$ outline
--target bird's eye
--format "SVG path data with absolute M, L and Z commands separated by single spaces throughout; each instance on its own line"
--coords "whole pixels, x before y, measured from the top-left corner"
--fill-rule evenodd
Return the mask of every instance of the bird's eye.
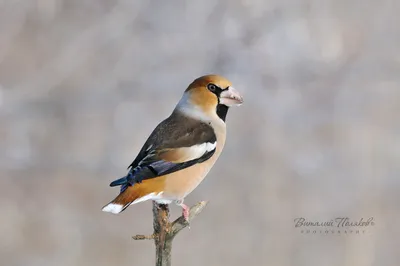
M 211 84 L 207 84 L 209 85 L 207 86 L 210 91 L 212 92 L 216 92 L 218 88 L 215 84 L 209 83 Z

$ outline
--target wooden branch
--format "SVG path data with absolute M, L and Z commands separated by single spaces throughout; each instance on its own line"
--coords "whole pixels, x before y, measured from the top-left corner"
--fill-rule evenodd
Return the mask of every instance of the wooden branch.
M 185 220 L 183 216 L 179 217 L 173 223 L 169 222 L 169 210 L 168 205 L 158 204 L 153 200 L 153 223 L 154 233 L 149 236 L 142 235 L 138 235 L 131 237 L 135 240 L 141 240 L 154 239 L 156 248 L 156 266 L 171 266 L 171 259 L 172 241 L 177 234 L 184 228 L 189 226 L 190 222 L 202 211 L 207 204 L 207 202 L 205 201 L 200 202 L 190 208 L 188 221 Z
M 153 203 L 153 223 L 154 233 L 157 237 L 155 238 L 156 254 L 156 266 L 171 266 L 171 257 L 172 241 L 168 237 L 168 233 L 170 232 L 169 213 L 169 209 L 168 205 L 157 204 L 154 200 Z

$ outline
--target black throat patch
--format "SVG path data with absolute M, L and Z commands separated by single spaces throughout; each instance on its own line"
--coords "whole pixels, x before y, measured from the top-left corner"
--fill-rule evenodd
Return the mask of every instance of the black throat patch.
M 217 115 L 225 122 L 227 113 L 229 108 L 228 106 L 222 104 L 218 104 L 216 110 Z

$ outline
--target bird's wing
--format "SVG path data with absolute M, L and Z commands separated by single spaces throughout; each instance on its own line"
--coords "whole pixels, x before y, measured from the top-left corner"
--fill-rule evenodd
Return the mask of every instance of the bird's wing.
M 148 179 L 172 173 L 205 161 L 209 159 L 214 153 L 216 149 L 217 140 L 213 129 L 209 124 L 177 114 L 173 114 L 157 126 L 146 142 L 136 158 L 130 166 L 130 170 L 127 176 L 114 181 L 109 186 L 122 185 L 121 190 L 123 190 L 128 186 L 142 181 Z

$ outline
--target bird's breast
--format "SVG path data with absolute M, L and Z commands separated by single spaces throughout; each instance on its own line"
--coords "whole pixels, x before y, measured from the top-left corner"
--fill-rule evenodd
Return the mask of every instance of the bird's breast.
M 225 143 L 225 124 L 218 126 L 214 126 L 215 133 L 217 138 L 217 143 L 216 150 L 212 157 L 207 160 L 203 162 L 165 176 L 165 185 L 163 193 L 163 198 L 174 199 L 182 199 L 185 197 L 195 189 L 205 177 L 215 163 L 222 151 Z

